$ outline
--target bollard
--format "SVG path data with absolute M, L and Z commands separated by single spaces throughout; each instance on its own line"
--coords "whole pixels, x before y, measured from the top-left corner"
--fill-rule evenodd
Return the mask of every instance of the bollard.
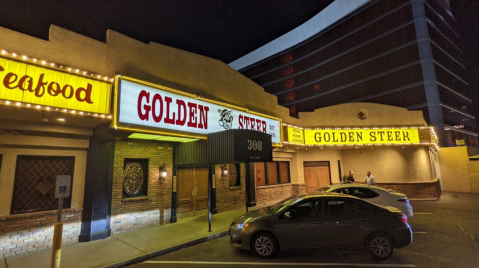
M 52 250 L 51 259 L 51 263 L 50 268 L 58 268 L 60 267 L 61 253 L 62 237 L 63 223 L 61 222 L 57 222 L 54 226 L 54 232 Z

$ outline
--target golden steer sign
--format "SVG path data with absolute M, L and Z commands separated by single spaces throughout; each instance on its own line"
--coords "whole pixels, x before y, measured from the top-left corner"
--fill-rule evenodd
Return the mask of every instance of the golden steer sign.
M 110 112 L 110 104 L 111 84 L 109 83 L 70 74 L 54 70 L 11 60 L 0 58 L 0 98 L 8 100 L 76 110 L 106 114 Z
M 415 128 L 392 128 L 384 129 L 375 128 L 371 129 L 310 129 L 304 130 L 305 144 L 308 145 L 369 145 L 394 144 L 414 144 L 429 143 L 431 142 L 429 129 Z

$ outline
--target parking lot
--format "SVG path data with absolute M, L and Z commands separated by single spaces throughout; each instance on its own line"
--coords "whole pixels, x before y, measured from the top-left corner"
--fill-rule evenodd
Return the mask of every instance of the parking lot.
M 145 262 L 130 266 L 131 267 L 260 267 L 268 266 L 293 267 L 447 267 L 479 267 L 479 205 L 479 194 L 443 193 L 439 200 L 411 201 L 415 215 L 409 221 L 414 233 L 414 239 L 411 245 L 396 250 L 391 258 L 385 261 L 374 261 L 365 251 L 349 250 L 301 250 L 280 252 L 274 259 L 261 259 L 248 252 L 241 252 L 229 247 L 229 237 L 224 237 L 158 257 Z

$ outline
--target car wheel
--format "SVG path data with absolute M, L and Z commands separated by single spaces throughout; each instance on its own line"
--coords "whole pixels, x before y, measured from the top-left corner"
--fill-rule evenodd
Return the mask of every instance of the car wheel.
M 374 258 L 378 260 L 385 260 L 391 257 L 392 254 L 394 249 L 393 242 L 390 236 L 386 234 L 382 233 L 375 233 L 368 237 L 366 241 L 366 248 L 368 251 L 372 256 Z
M 255 254 L 259 257 L 264 258 L 268 258 L 273 256 L 277 253 L 278 247 L 277 241 L 276 240 L 274 236 L 268 233 L 263 232 L 256 235 L 254 237 L 252 241 L 252 249 Z

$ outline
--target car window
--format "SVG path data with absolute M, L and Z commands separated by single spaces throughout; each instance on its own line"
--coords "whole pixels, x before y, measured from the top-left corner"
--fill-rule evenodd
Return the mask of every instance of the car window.
M 324 214 L 327 215 L 344 215 L 359 214 L 363 213 L 364 209 L 364 207 L 350 199 L 335 199 L 333 200 L 327 200 L 324 204 Z
M 322 212 L 321 205 L 321 201 L 319 200 L 311 200 L 299 204 L 299 205 L 295 206 L 290 209 L 291 216 L 295 218 L 315 217 L 321 214 Z
M 362 199 L 366 199 L 373 198 L 379 196 L 377 193 L 369 189 L 365 188 L 358 188 L 358 193 L 357 197 L 358 197 Z

